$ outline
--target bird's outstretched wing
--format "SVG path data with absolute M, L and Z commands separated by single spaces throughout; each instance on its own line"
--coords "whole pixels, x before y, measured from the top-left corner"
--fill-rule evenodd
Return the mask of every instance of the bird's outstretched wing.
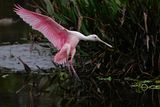
M 33 12 L 23 8 L 19 5 L 15 5 L 14 11 L 27 23 L 32 26 L 32 28 L 39 31 L 58 49 L 61 49 L 63 45 L 64 45 L 68 38 L 68 34 L 67 29 L 66 29 L 62 26 L 49 17 L 44 15 L 42 15 L 38 13 Z

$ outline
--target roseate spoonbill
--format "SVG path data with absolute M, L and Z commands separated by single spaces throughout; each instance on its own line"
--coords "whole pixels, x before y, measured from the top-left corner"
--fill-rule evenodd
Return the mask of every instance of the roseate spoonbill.
M 75 77 L 79 80 L 80 80 L 73 66 L 72 61 L 73 63 L 73 58 L 76 52 L 76 47 L 78 43 L 80 40 L 89 41 L 98 41 L 103 43 L 111 48 L 113 47 L 109 44 L 101 40 L 97 35 L 93 34 L 89 35 L 90 36 L 85 36 L 81 33 L 77 31 L 72 31 L 65 28 L 59 24 L 49 17 L 35 12 L 30 11 L 26 9 L 25 9 L 19 5 L 15 5 L 14 11 L 27 23 L 34 29 L 42 33 L 55 47 L 59 50 L 55 55 L 53 58 L 53 61 L 58 64 L 67 64 L 70 74 L 72 74 L 73 73 Z M 71 70 L 72 68 L 72 72 Z

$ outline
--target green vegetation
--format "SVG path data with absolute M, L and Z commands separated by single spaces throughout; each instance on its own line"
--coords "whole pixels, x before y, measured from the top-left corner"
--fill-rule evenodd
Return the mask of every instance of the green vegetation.
M 50 16 L 63 25 L 69 29 L 77 30 L 87 35 L 92 33 L 96 33 L 99 37 L 106 41 L 110 43 L 114 46 L 114 49 L 109 49 L 102 44 L 96 43 L 89 43 L 91 42 L 85 43 L 81 42 L 78 48 L 78 54 L 76 59 L 77 61 L 77 65 L 82 65 L 78 59 L 78 55 L 80 54 L 81 59 L 85 59 L 81 61 L 84 65 L 86 63 L 85 70 L 89 64 L 88 73 L 94 69 L 97 73 L 101 73 L 105 76 L 110 76 L 110 75 L 118 77 L 118 78 L 127 76 L 131 76 L 135 78 L 144 78 L 150 79 L 155 77 L 159 75 L 159 63 L 160 59 L 159 58 L 160 44 L 159 40 L 160 28 L 160 17 L 159 19 L 160 11 L 160 1 L 156 0 L 150 1 L 152 0 L 136 0 L 132 1 L 126 0 L 52 0 L 54 1 L 46 0 L 41 0 L 40 3 L 34 2 L 35 6 L 36 7 L 46 14 Z M 94 66 L 92 70 L 90 66 Z M 81 72 L 81 70 L 78 71 Z
M 87 63 L 93 66 L 97 66 L 96 71 L 98 72 L 104 73 L 104 75 L 115 75 L 121 77 L 128 75 L 134 77 L 141 76 L 138 78 L 152 78 L 155 76 L 159 75 L 159 49 L 160 17 L 159 19 L 160 11 L 160 6 L 159 8 L 160 2 L 157 0 L 152 1 L 150 0 L 136 0 L 132 1 L 126 0 L 69 0 L 53 0 L 52 2 L 48 0 L 41 0 L 41 4 L 36 7 L 41 7 L 40 9 L 44 12 L 69 29 L 77 30 L 87 35 L 92 33 L 96 33 L 101 38 L 106 41 L 110 43 L 114 46 L 114 49 L 109 49 L 102 44 L 96 43 L 83 43 L 82 41 L 78 48 L 78 52 L 83 59 L 86 59 L 83 57 L 87 56 L 86 60 L 82 61 L 83 63 L 90 59 L 93 59 Z M 77 64 L 81 62 L 78 61 L 78 54 L 77 57 Z
M 45 14 L 49 15 L 68 29 L 77 30 L 87 35 L 93 33 L 97 34 L 101 38 L 114 46 L 114 49 L 110 49 L 102 44 L 96 43 L 87 43 L 81 42 L 77 49 L 76 59 L 75 67 L 82 81 L 81 82 L 77 82 L 73 80 L 66 74 L 65 69 L 56 70 L 57 74 L 47 76 L 48 80 L 52 80 L 52 82 L 46 86 L 41 88 L 44 90 L 48 90 L 51 94 L 55 93 L 63 97 L 59 103 L 67 107 L 67 106 L 78 107 L 78 105 L 83 105 L 89 107 L 110 106 L 117 107 L 120 105 L 124 106 L 137 107 L 152 105 L 156 107 L 159 103 L 158 90 L 160 88 L 159 84 L 160 66 L 160 1 L 158 0 L 51 0 L 40 0 L 39 2 L 33 1 L 34 8 L 38 8 Z M 140 98 L 139 94 L 147 96 L 147 98 L 141 97 Z M 149 100 L 148 104 L 144 103 Z M 128 99 L 135 99 L 131 100 Z M 157 102 L 154 101 L 158 100 Z

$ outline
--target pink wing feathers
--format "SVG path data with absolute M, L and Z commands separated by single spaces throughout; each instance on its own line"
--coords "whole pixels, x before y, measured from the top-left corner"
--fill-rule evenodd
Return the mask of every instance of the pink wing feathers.
M 42 15 L 38 13 L 33 12 L 23 8 L 21 6 L 17 5 L 15 5 L 15 7 L 14 11 L 27 23 L 32 26 L 32 28 L 39 31 L 58 49 L 61 49 L 66 42 L 68 38 L 68 34 L 67 29 L 66 29 L 62 26 L 53 20 L 49 17 Z

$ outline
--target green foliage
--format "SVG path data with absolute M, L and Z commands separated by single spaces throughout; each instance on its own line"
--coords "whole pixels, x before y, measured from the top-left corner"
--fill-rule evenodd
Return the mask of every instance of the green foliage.
M 93 53 L 97 51 L 100 53 L 98 54 L 105 53 L 101 56 L 95 59 L 100 59 L 96 61 L 96 63 L 100 63 L 102 65 L 100 67 L 101 71 L 105 71 L 105 74 L 114 74 L 124 76 L 131 73 L 135 77 L 140 74 L 142 74 L 142 76 L 149 77 L 159 74 L 159 64 L 158 66 L 159 58 L 159 48 L 160 20 L 159 15 L 160 17 L 160 6 L 159 8 L 160 1 L 156 0 L 153 1 L 149 0 L 136 0 L 132 1 L 126 0 L 77 0 L 69 1 L 71 0 L 66 1 L 62 0 L 53 0 L 53 2 L 47 3 L 46 1 L 46 8 L 48 13 L 54 13 L 53 17 L 63 25 L 71 29 L 71 28 L 77 30 L 87 35 L 91 33 L 97 33 L 101 38 L 106 39 L 111 42 L 114 46 L 114 50 L 113 52 L 106 50 L 100 45 L 95 45 L 94 43 L 86 45 L 81 44 L 81 48 L 79 49 L 80 53 L 86 50 L 82 49 L 90 47 L 91 51 L 87 53 L 95 58 Z M 52 8 L 50 7 L 52 3 Z M 118 72 L 113 72 L 116 70 Z
M 37 7 L 47 14 L 53 18 L 68 29 L 77 30 L 87 35 L 92 33 L 96 33 L 100 38 L 107 41 L 113 45 L 115 49 L 110 49 L 104 46 L 103 44 L 86 42 L 85 43 L 81 42 L 80 46 L 77 47 L 76 62 L 76 69 L 79 76 L 82 81 L 81 82 L 77 82 L 71 79 L 65 72 L 58 70 L 58 73 L 54 73 L 54 77 L 50 77 L 52 81 L 48 86 L 44 85 L 46 80 L 41 81 L 42 88 L 47 91 L 51 92 L 51 94 L 58 94 L 63 96 L 63 100 L 59 100 L 62 106 L 75 106 L 79 105 L 98 106 L 111 106 L 116 107 L 122 105 L 122 106 L 139 107 L 141 103 L 143 103 L 143 106 L 149 106 L 145 102 L 149 100 L 148 104 L 155 104 L 155 102 L 158 97 L 152 97 L 158 95 L 156 90 L 159 90 L 160 56 L 160 5 L 160 0 L 41 0 Z M 148 100 L 144 100 L 143 95 L 148 96 L 152 95 Z M 131 87 L 136 89 L 137 95 L 134 91 L 130 89 Z M 135 78 L 131 80 L 125 80 L 125 76 L 126 77 L 130 78 L 128 79 Z M 138 95 L 142 93 L 145 92 L 141 97 Z M 155 90 L 148 94 L 147 92 L 149 92 L 154 89 Z M 128 84 L 133 84 L 131 85 L 128 88 Z M 134 99 L 134 101 L 128 100 L 130 99 Z M 123 102 L 128 102 L 127 104 Z M 141 102 L 143 98 L 143 102 Z
M 98 36 L 104 40 L 106 40 L 114 46 L 113 50 L 108 48 L 101 44 L 95 43 L 85 43 L 81 42 L 82 44 L 77 48 L 79 54 L 83 57 L 84 61 L 81 62 L 85 63 L 87 60 L 86 70 L 90 72 L 94 70 L 97 73 L 103 73 L 104 76 L 114 75 L 119 77 L 130 76 L 136 77 L 139 75 L 145 78 L 151 78 L 154 76 L 159 75 L 160 68 L 159 66 L 160 36 L 160 17 L 159 19 L 160 13 L 160 0 L 133 0 L 135 1 L 127 0 L 41 0 L 44 10 L 46 10 L 48 14 L 61 24 L 69 29 L 77 30 L 87 35 L 95 32 Z M 78 59 L 76 58 L 78 64 L 80 65 Z M 87 69 L 92 68 L 94 69 Z

